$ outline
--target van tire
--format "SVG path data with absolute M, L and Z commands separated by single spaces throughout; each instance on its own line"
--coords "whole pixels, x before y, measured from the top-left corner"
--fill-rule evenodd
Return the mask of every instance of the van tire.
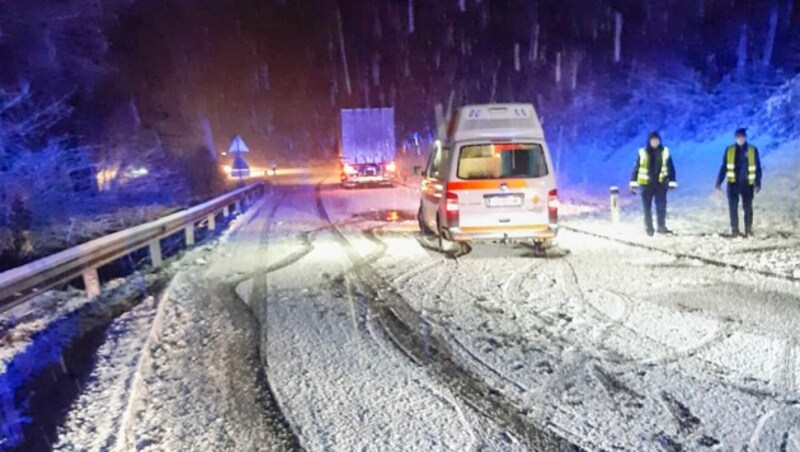
M 437 237 L 438 247 L 441 252 L 446 252 L 445 245 L 445 238 L 443 229 L 441 225 L 440 217 L 437 214 L 437 229 L 436 233 Z
M 424 236 L 429 236 L 435 233 L 425 224 L 423 214 L 422 205 L 420 205 L 417 217 L 419 226 L 420 233 Z

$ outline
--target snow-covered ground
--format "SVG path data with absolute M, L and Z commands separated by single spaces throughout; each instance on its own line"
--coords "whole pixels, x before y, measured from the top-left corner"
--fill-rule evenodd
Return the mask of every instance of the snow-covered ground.
M 0 316 L 0 374 L 5 372 L 7 364 L 15 357 L 31 345 L 32 338 L 44 330 L 55 321 L 72 315 L 94 301 L 98 310 L 113 310 L 117 304 L 126 304 L 129 297 L 138 293 L 151 284 L 159 277 L 155 274 L 143 273 L 136 273 L 127 279 L 118 278 L 104 284 L 105 295 L 96 301 L 86 297 L 83 291 L 71 288 L 63 291 L 49 291 L 34 298 L 29 302 L 5 312 Z
M 561 235 L 561 246 L 572 253 L 562 259 L 532 259 L 528 250 L 478 244 L 467 257 L 455 261 L 422 248 L 413 237 L 388 233 L 379 235 L 381 246 L 389 248 L 374 265 L 387 281 L 446 338 L 464 364 L 477 371 L 529 412 L 529 422 L 552 429 L 585 448 L 656 450 L 672 445 L 692 449 L 710 445 L 726 450 L 749 446 L 751 450 L 792 449 L 800 439 L 798 333 L 800 324 L 800 286 L 795 282 L 724 268 L 582 234 L 566 232 Z M 723 239 L 699 237 L 687 245 L 677 237 L 649 243 L 642 238 L 644 245 L 671 250 L 681 244 L 680 253 L 702 255 L 701 242 L 714 241 L 721 246 Z M 753 249 L 765 245 L 792 256 L 798 252 L 797 241 L 781 236 L 746 242 Z M 600 233 L 608 232 L 605 223 L 595 218 L 565 223 Z M 783 274 L 782 259 L 764 259 L 761 269 Z M 374 253 L 378 245 L 368 239 L 356 240 L 363 255 Z M 328 198 L 333 212 L 340 203 L 338 195 Z M 351 225 L 352 230 L 370 230 L 370 225 Z M 710 256 L 723 260 L 729 255 L 719 251 Z M 712 242 L 707 249 L 718 250 Z
M 293 427 L 301 446 L 309 450 L 474 450 L 486 447 L 496 450 L 514 450 L 521 447 L 513 438 L 478 416 L 444 386 L 391 345 L 377 325 L 369 319 L 369 312 L 350 274 L 352 263 L 332 235 L 332 225 L 323 219 L 317 209 L 313 185 L 286 192 L 276 206 L 264 252 L 270 269 L 245 285 L 245 298 L 260 313 L 263 345 L 270 383 L 287 419 Z M 390 209 L 410 198 L 406 191 L 372 190 L 335 197 L 332 202 L 348 215 L 340 223 L 357 224 L 359 212 L 369 213 L 358 200 L 365 199 Z
M 693 127 L 681 127 L 681 121 L 667 121 L 662 133 L 676 164 L 679 188 L 670 193 L 668 226 L 678 233 L 677 237 L 649 239 L 643 233 L 639 197 L 628 195 L 627 188 L 631 170 L 638 148 L 644 144 L 646 131 L 620 148 L 600 149 L 588 154 L 584 148 L 564 154 L 561 195 L 574 203 L 593 206 L 596 212 L 584 212 L 579 221 L 570 221 L 569 225 L 577 229 L 663 250 L 678 255 L 695 255 L 721 263 L 796 279 L 800 276 L 800 179 L 800 131 L 796 127 L 797 108 L 800 97 L 800 77 L 796 76 L 780 87 L 771 90 L 769 97 L 759 104 L 745 104 L 746 108 L 710 108 L 708 114 L 692 117 Z M 763 186 L 754 203 L 754 222 L 755 238 L 747 240 L 729 240 L 720 236 L 730 232 L 727 203 L 724 192 L 714 192 L 714 183 L 726 148 L 734 143 L 733 130 L 740 126 L 748 127 L 750 143 L 759 148 L 763 167 Z M 610 186 L 621 187 L 622 225 L 612 227 L 609 221 L 607 192 Z M 691 105 L 694 109 L 714 100 L 715 96 L 699 95 Z M 676 99 L 660 97 L 654 100 L 654 108 L 659 108 Z M 736 91 L 736 84 L 726 87 Z M 679 113 L 690 114 L 691 108 Z M 687 99 L 678 99 L 682 102 L 693 102 Z M 739 223 L 743 225 L 742 211 Z
M 232 298 L 233 286 L 227 282 L 239 276 L 233 266 L 227 265 L 232 245 L 230 239 L 252 220 L 260 206 L 256 206 L 234 221 L 229 231 L 218 241 L 191 251 L 174 265 L 179 271 L 157 303 L 148 302 L 117 319 L 111 328 L 118 331 L 102 346 L 88 386 L 73 405 L 73 410 L 59 431 L 58 450 L 283 450 L 291 440 L 272 419 L 269 397 L 265 390 L 257 349 L 257 333 L 251 314 Z
M 448 337 L 463 359 L 531 412 L 531 422 L 551 426 L 576 443 L 589 448 L 658 449 L 660 443 L 671 440 L 688 448 L 718 441 L 723 449 L 735 449 L 752 442 L 769 451 L 767 444 L 778 446 L 785 432 L 797 438 L 799 365 L 796 356 L 800 301 L 796 285 L 721 270 L 621 245 L 565 232 L 561 245 L 572 252 L 565 259 L 535 260 L 518 251 L 499 252 L 491 247 L 475 247 L 472 255 L 454 262 L 420 249 L 410 251 L 403 239 L 386 239 L 391 255 L 405 251 L 403 265 L 391 259 L 384 262 L 380 271 L 407 300 Z M 770 434 L 756 432 L 760 421 L 773 421 Z
M 800 279 L 800 190 L 800 160 L 797 156 L 800 139 L 785 144 L 764 159 L 765 174 L 763 190 L 756 197 L 754 204 L 754 237 L 746 239 L 725 237 L 730 231 L 727 200 L 723 192 L 713 191 L 713 178 L 705 188 L 690 185 L 686 190 L 680 188 L 669 195 L 668 225 L 677 235 L 651 238 L 645 236 L 639 197 L 628 194 L 624 189 L 621 195 L 621 224 L 611 225 L 608 200 L 568 191 L 571 201 L 591 204 L 592 210 L 568 217 L 567 225 L 577 230 L 597 234 L 679 255 L 690 255 L 756 271 L 776 274 L 786 278 Z M 743 212 L 739 209 L 740 224 L 743 224 Z
M 458 260 L 437 252 L 415 234 L 418 193 L 414 188 L 343 190 L 309 176 L 292 185 L 276 186 L 271 197 L 241 218 L 219 244 L 191 251 L 177 267 L 177 275 L 160 299 L 151 299 L 113 322 L 111 338 L 99 348 L 97 365 L 59 431 L 59 450 L 282 450 L 300 447 L 310 450 L 551 450 L 569 443 L 591 450 L 619 448 L 630 450 L 800 450 L 800 290 L 791 261 L 800 247 L 792 230 L 765 200 L 759 212 L 763 221 L 754 240 L 729 240 L 713 235 L 724 226 L 724 208 L 688 199 L 670 213 L 676 236 L 650 238 L 642 234 L 635 203 L 626 205 L 622 225 L 612 228 L 600 200 L 590 203 L 571 198 L 559 243 L 566 257 L 534 258 L 530 248 L 481 244 Z M 728 262 L 744 269 L 723 267 Z

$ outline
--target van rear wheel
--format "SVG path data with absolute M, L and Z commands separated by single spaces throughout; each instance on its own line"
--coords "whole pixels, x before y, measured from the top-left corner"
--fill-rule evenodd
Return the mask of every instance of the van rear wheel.
M 437 234 L 438 247 L 441 252 L 446 254 L 454 252 L 454 247 L 456 253 L 460 254 L 463 247 L 463 243 L 454 241 L 447 238 L 447 233 L 445 229 L 442 225 L 441 221 L 437 215 L 437 229 L 436 236 Z
M 446 252 L 445 245 L 445 240 L 443 227 L 441 226 L 441 222 L 438 216 L 437 217 L 437 238 L 439 250 L 442 252 Z
M 420 205 L 417 217 L 418 218 L 418 222 L 420 233 L 424 236 L 429 236 L 435 234 L 426 224 L 424 220 L 423 211 L 422 205 Z

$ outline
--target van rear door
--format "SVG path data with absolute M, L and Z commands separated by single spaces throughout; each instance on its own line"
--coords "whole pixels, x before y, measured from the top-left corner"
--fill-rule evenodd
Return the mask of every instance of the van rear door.
M 460 213 L 460 226 L 464 232 L 473 233 L 524 230 L 545 228 L 549 225 L 548 196 L 553 184 L 543 144 L 532 143 L 492 143 L 463 145 L 459 150 L 455 179 L 448 184 L 448 191 L 457 194 Z

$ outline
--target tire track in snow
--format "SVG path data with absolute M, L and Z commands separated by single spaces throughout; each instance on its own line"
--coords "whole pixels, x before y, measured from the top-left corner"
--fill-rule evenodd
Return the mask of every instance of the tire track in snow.
M 421 315 L 416 311 L 398 294 L 391 291 L 380 290 L 388 284 L 368 265 L 362 265 L 363 259 L 355 250 L 346 237 L 338 228 L 333 227 L 332 232 L 353 264 L 353 274 L 363 286 L 370 304 L 378 315 L 380 324 L 388 336 L 397 347 L 415 357 L 415 361 L 423 363 L 438 375 L 456 393 L 467 403 L 479 412 L 484 413 L 497 424 L 512 431 L 532 450 L 576 450 L 577 447 L 549 430 L 545 430 L 531 423 L 526 413 L 516 407 L 513 402 L 492 388 L 478 376 L 456 362 L 446 345 L 436 334 L 432 333 L 426 342 L 417 334 L 413 325 L 421 325 L 424 321 Z M 316 200 L 319 212 L 323 219 L 332 224 L 323 204 L 320 184 L 316 189 Z M 385 303 L 374 305 L 375 300 L 383 299 Z
M 663 431 L 656 435 L 657 439 L 673 448 L 682 449 L 685 444 L 717 444 L 718 440 L 701 434 L 702 420 L 693 415 L 688 407 L 671 395 L 663 391 L 659 396 L 637 392 L 617 376 L 639 370 L 642 366 L 671 363 L 693 356 L 706 348 L 719 343 L 728 337 L 719 329 L 710 335 L 710 339 L 687 350 L 674 350 L 665 356 L 654 359 L 611 359 L 607 357 L 593 356 L 583 361 L 584 369 L 588 369 L 588 374 L 603 387 L 614 402 L 615 410 L 622 418 L 628 417 L 631 410 L 637 411 L 643 409 L 647 401 L 656 406 L 661 406 L 671 417 L 678 426 L 679 439 L 668 436 Z M 578 301 L 592 312 L 606 321 L 606 325 L 601 332 L 602 344 L 608 339 L 614 330 L 626 330 L 638 338 L 670 349 L 667 345 L 640 333 L 627 326 L 624 321 L 631 315 L 633 301 L 626 295 L 608 290 L 602 290 L 600 294 L 607 293 L 620 297 L 624 304 L 625 310 L 618 320 L 608 315 L 589 301 L 574 264 L 565 258 L 570 283 L 574 285 Z M 608 364 L 621 365 L 623 367 L 612 372 L 606 368 Z
M 620 322 L 611 329 L 623 329 L 640 339 L 672 351 L 662 356 L 653 358 L 618 360 L 608 359 L 609 363 L 622 366 L 618 371 L 624 373 L 636 372 L 643 366 L 663 366 L 694 358 L 703 370 L 698 378 L 711 378 L 714 383 L 734 391 L 760 396 L 775 396 L 739 383 L 730 382 L 720 377 L 712 376 L 725 374 L 727 368 L 699 357 L 700 353 L 721 344 L 733 334 L 732 326 L 722 316 L 713 316 L 722 326 L 706 336 L 698 343 L 689 348 L 677 350 L 658 340 L 642 334 Z M 709 447 L 718 444 L 718 439 L 702 434 L 702 420 L 692 415 L 687 406 L 674 399 L 671 395 L 662 392 L 661 399 L 654 396 L 642 395 L 642 399 L 646 398 L 655 401 L 659 401 L 668 409 L 679 426 L 680 439 L 685 443 L 691 443 Z M 782 365 L 783 372 L 781 385 L 784 390 L 784 403 L 789 407 L 797 401 L 788 400 L 796 389 L 794 369 L 796 357 L 796 344 L 790 342 L 787 346 Z M 750 441 L 751 447 L 758 444 L 765 426 L 772 417 L 788 408 L 785 407 L 774 412 L 768 412 L 760 419 Z M 578 293 L 584 293 L 577 270 L 572 262 L 566 261 L 575 277 L 570 279 L 579 286 Z M 585 297 L 580 299 L 597 314 L 609 321 L 615 320 L 595 307 Z M 633 300 L 620 292 L 611 292 L 627 298 L 628 312 L 624 317 L 629 317 Z M 681 445 L 675 439 L 662 434 L 664 441 L 672 441 L 676 445 Z M 689 430 L 685 425 L 687 422 L 695 426 Z
M 608 323 L 608 329 L 604 331 L 604 340 L 608 340 L 613 329 L 624 330 L 640 339 L 662 348 L 673 349 L 662 356 L 654 358 L 617 359 L 609 358 L 603 358 L 607 361 L 630 366 L 645 365 L 667 365 L 687 358 L 691 358 L 712 347 L 720 344 L 730 337 L 732 333 L 728 327 L 724 326 L 718 328 L 697 344 L 689 348 L 677 350 L 667 344 L 649 336 L 645 335 L 626 325 L 624 321 L 620 321 L 611 317 L 588 301 L 574 264 L 568 260 L 564 262 L 569 266 L 571 282 L 578 287 L 579 301 L 594 313 Z M 631 315 L 633 300 L 627 295 L 614 291 L 603 291 L 622 298 L 626 306 L 625 320 Z M 700 360 L 705 364 L 720 369 L 711 363 L 704 360 Z M 723 323 L 721 319 L 716 319 Z
M 402 274 L 391 279 L 391 283 L 396 286 L 405 282 L 413 280 L 416 277 L 430 270 L 438 265 L 438 262 L 429 262 L 406 272 Z
M 461 341 L 450 331 L 449 322 L 439 320 L 437 324 L 446 338 L 465 354 L 468 358 L 493 375 L 512 386 L 520 393 L 528 392 L 528 387 L 482 359 L 474 349 Z M 516 287 L 521 288 L 524 280 L 519 277 L 525 273 L 545 266 L 545 262 L 534 261 L 515 270 L 505 283 L 497 286 L 501 291 L 500 301 L 508 308 L 514 303 L 509 295 L 512 283 L 516 280 Z M 447 281 L 436 296 L 440 296 L 443 291 L 456 276 L 468 276 L 462 271 L 464 263 L 460 260 L 445 259 L 444 265 L 440 265 L 440 272 L 437 278 L 443 274 L 447 276 Z M 486 307 L 479 303 L 487 297 L 476 294 L 463 285 L 457 285 L 456 289 L 470 297 L 477 307 L 488 315 L 505 314 Z M 546 321 L 536 312 L 532 314 L 541 320 L 542 332 L 546 332 L 545 327 Z M 487 327 L 484 333 L 490 336 L 496 335 Z M 521 336 L 516 341 L 527 343 Z M 550 336 L 552 341 L 555 336 Z M 435 286 L 434 282 L 431 286 Z
M 142 379 L 142 372 L 150 357 L 148 355 L 152 342 L 158 340 L 158 332 L 163 326 L 164 311 L 166 303 L 159 302 L 145 340 L 142 345 L 138 354 L 134 370 L 128 381 L 126 391 L 127 397 L 124 403 L 124 408 L 112 429 L 113 433 L 106 439 L 105 448 L 109 450 L 123 450 L 132 440 L 133 429 L 132 418 L 136 400 L 139 396 L 140 389 L 144 383 Z M 241 228 L 247 227 L 258 215 L 266 204 L 266 193 L 252 211 L 244 214 L 249 216 Z M 235 236 L 239 231 L 230 231 L 231 236 Z M 164 281 L 163 288 L 167 288 L 168 282 Z M 158 297 L 162 298 L 164 294 L 159 291 Z
M 386 348 L 386 343 L 394 343 L 391 339 L 386 337 L 386 332 L 383 328 L 378 331 L 375 330 L 376 322 L 365 322 L 365 328 L 383 354 L 390 359 L 395 355 Z M 472 427 L 466 416 L 460 404 L 455 401 L 450 395 L 437 390 L 429 385 L 424 385 L 424 389 L 429 391 L 450 406 L 457 414 L 463 426 Z M 477 445 L 478 441 L 474 429 L 470 428 L 468 429 L 472 444 Z M 353 283 L 347 284 L 348 295 L 354 305 Z M 417 364 L 416 360 L 413 355 L 406 350 L 402 350 L 403 354 Z M 475 450 L 480 450 L 482 447 L 475 446 Z
M 477 294 L 462 285 L 455 286 L 457 290 L 470 297 L 477 308 L 489 316 L 506 315 L 506 310 L 512 309 L 513 316 L 520 316 L 512 308 L 521 298 L 511 296 L 513 284 L 519 291 L 525 280 L 521 276 L 527 272 L 531 272 L 548 264 L 549 260 L 537 260 L 516 268 L 504 283 L 498 284 L 489 283 L 488 286 L 499 290 L 499 296 L 497 301 L 503 305 L 505 309 L 495 309 L 491 307 L 484 307 L 481 300 L 487 300 L 487 296 Z M 473 361 L 491 374 L 514 387 L 519 393 L 525 393 L 529 390 L 527 386 L 481 358 L 472 346 L 465 344 L 450 332 L 451 328 L 449 322 L 440 320 L 437 324 L 441 329 L 446 338 L 465 354 L 466 358 Z M 493 348 L 503 346 L 492 339 L 498 337 L 513 342 L 522 347 L 533 346 L 550 360 L 545 362 L 557 361 L 557 356 L 551 350 L 541 349 L 542 343 L 530 340 L 522 334 L 510 335 L 506 333 L 495 333 L 489 325 L 483 325 L 482 332 L 489 337 L 488 342 Z M 536 333 L 543 336 L 547 341 L 548 345 L 563 349 L 569 345 L 563 338 L 551 332 L 549 328 L 552 324 L 548 319 L 534 310 L 523 314 L 529 318 L 533 317 L 537 319 L 539 327 Z M 442 272 L 448 277 L 448 283 L 457 276 L 470 278 L 470 274 L 464 272 L 464 265 L 473 261 L 448 259 L 440 266 L 441 272 L 437 277 L 441 276 Z M 488 277 L 491 273 L 480 267 L 480 272 Z M 485 337 L 476 339 L 486 341 Z
M 151 349 L 154 343 L 159 342 L 159 336 L 166 326 L 163 321 L 168 302 L 158 303 L 157 310 L 141 353 L 138 359 L 136 370 L 132 378 L 131 387 L 125 409 L 121 415 L 116 434 L 108 445 L 107 450 L 117 450 L 121 451 L 141 448 L 134 436 L 136 403 L 137 399 L 146 395 L 146 383 L 143 379 L 144 366 L 152 365 L 153 358 Z M 258 366 L 259 373 L 256 377 L 262 393 L 257 403 L 261 404 L 270 421 L 269 426 L 276 437 L 281 439 L 281 444 L 292 450 L 299 450 L 299 444 L 296 437 L 287 422 L 274 398 L 274 394 L 269 386 L 262 366 Z M 252 315 L 250 308 L 236 293 L 236 286 L 248 278 L 244 277 L 234 282 L 206 288 L 210 292 L 214 292 L 217 297 L 240 303 L 243 308 Z M 235 237 L 257 219 L 269 200 L 265 197 L 255 209 L 244 213 L 246 220 L 235 230 L 230 231 L 230 237 Z M 274 204 L 269 216 L 271 219 L 287 195 L 283 194 Z
M 443 319 L 437 321 L 429 320 L 436 324 L 449 341 L 456 345 L 460 349 L 471 359 L 497 377 L 516 388 L 518 392 L 523 393 L 528 391 L 527 387 L 502 372 L 478 356 L 473 350 L 458 339 L 455 335 L 450 332 L 449 323 Z M 438 265 L 439 270 L 434 280 L 429 286 L 436 287 L 444 275 L 444 281 L 439 290 L 430 291 L 431 293 L 422 295 L 428 299 L 432 296 L 441 297 L 456 275 L 463 275 L 461 270 L 463 264 L 460 260 L 447 258 L 442 261 L 436 261 L 428 265 Z M 528 271 L 533 267 L 537 268 L 544 264 L 533 262 L 515 271 L 508 281 L 509 283 L 515 277 L 520 276 L 523 272 Z M 457 289 L 471 297 L 477 305 L 482 297 L 469 290 L 464 285 L 456 285 Z M 503 287 L 508 288 L 507 285 L 500 285 Z M 521 279 L 518 287 L 522 285 Z
M 795 340 L 789 340 L 786 346 L 786 350 L 783 362 L 783 370 L 784 390 L 788 398 L 793 398 L 796 400 L 800 401 L 800 394 L 798 394 L 797 381 L 796 382 L 798 366 L 797 356 L 798 352 L 798 342 Z
M 743 265 L 735 264 L 701 256 L 682 252 L 676 252 L 661 248 L 624 239 L 609 236 L 594 232 L 592 232 L 566 225 L 561 225 L 563 229 L 576 233 L 603 239 L 628 246 L 656 252 L 671 256 L 677 259 L 698 261 L 708 266 L 720 268 L 730 269 L 768 277 L 791 281 L 800 282 L 800 278 L 791 275 L 778 273 L 751 268 Z
M 509 294 L 511 290 L 512 283 L 517 282 L 514 285 L 515 292 L 520 293 L 524 284 L 524 280 L 521 276 L 527 273 L 531 273 L 536 271 L 545 265 L 545 261 L 533 261 L 513 271 L 511 275 L 508 276 L 505 282 L 502 286 L 501 295 L 504 300 L 507 300 L 511 298 Z
M 380 225 L 367 228 L 361 232 L 366 239 L 375 245 L 375 250 L 360 258 L 360 263 L 352 262 L 354 267 L 343 275 L 344 279 L 345 290 L 350 302 L 357 330 L 368 335 L 385 356 L 392 358 L 394 354 L 390 353 L 385 344 L 390 343 L 395 345 L 395 349 L 411 361 L 420 366 L 424 365 L 415 354 L 398 343 L 388 332 L 380 322 L 368 322 L 367 315 L 366 290 L 355 291 L 355 286 L 363 286 L 359 280 L 353 281 L 353 274 L 355 269 L 372 265 L 385 256 L 389 247 L 376 233 L 386 225 Z M 448 405 L 456 412 L 462 424 L 469 428 L 469 435 L 476 451 L 485 448 L 485 444 L 478 444 L 476 433 L 459 403 L 454 400 L 450 395 L 437 390 L 429 385 L 424 385 L 423 388 Z M 330 222 L 319 197 L 319 191 L 317 191 L 318 201 L 317 208 L 319 216 L 330 223 L 330 228 L 338 232 L 341 225 Z M 378 330 L 374 328 L 378 325 L 382 327 Z M 393 287 L 389 284 L 389 290 Z
M 598 341 L 603 347 L 615 330 L 626 328 L 625 324 L 630 316 L 632 309 L 632 300 L 626 295 L 620 292 L 609 290 L 600 290 L 601 295 L 608 295 L 616 298 L 622 305 L 622 313 L 617 319 L 604 314 L 607 320 L 606 324 L 602 329 L 598 336 Z
M 711 316 L 722 325 L 707 335 L 698 343 L 683 349 L 677 349 L 657 339 L 641 333 L 621 322 L 617 328 L 626 331 L 641 340 L 646 341 L 655 346 L 669 351 L 661 356 L 649 358 L 618 359 L 606 357 L 602 360 L 621 366 L 625 372 L 635 372 L 643 366 L 664 366 L 680 362 L 689 359 L 694 359 L 703 370 L 701 377 L 727 374 L 730 370 L 723 366 L 698 356 L 708 350 L 721 345 L 733 335 L 732 324 L 723 316 Z M 721 377 L 715 377 L 712 381 L 727 388 L 748 394 L 765 396 L 769 394 L 760 389 L 743 384 L 729 381 Z M 608 321 L 614 320 L 590 303 L 584 298 L 580 298 L 584 303 L 598 315 Z M 571 272 L 574 276 L 572 279 L 575 284 L 580 284 L 578 273 L 573 263 L 567 260 Z M 797 358 L 788 354 L 784 358 L 783 368 L 790 369 L 789 360 Z M 784 377 L 783 386 L 788 389 L 790 384 L 797 384 L 787 382 L 790 377 L 787 373 Z M 619 292 L 615 292 L 619 295 L 627 297 L 629 307 L 633 305 L 633 300 Z M 792 397 L 792 392 L 785 392 L 782 398 L 787 399 Z

